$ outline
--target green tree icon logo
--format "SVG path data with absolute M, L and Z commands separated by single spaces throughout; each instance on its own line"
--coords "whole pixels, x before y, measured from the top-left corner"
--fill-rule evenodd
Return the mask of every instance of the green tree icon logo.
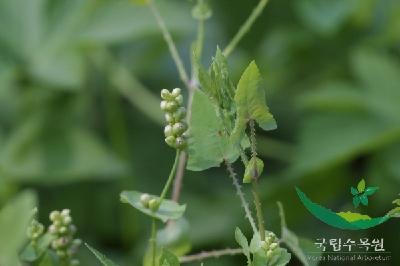
M 366 187 L 366 184 L 364 179 L 363 179 L 357 184 L 357 189 L 353 187 L 351 187 L 351 193 L 353 196 L 353 205 L 357 208 L 359 207 L 360 203 L 365 206 L 368 206 L 368 201 L 369 203 L 368 197 L 374 194 L 379 188 L 380 187 Z

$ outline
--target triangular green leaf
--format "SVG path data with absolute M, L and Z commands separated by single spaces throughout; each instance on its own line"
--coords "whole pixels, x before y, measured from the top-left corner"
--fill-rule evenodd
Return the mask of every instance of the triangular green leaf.
M 267 130 L 271 130 L 276 129 L 277 126 L 274 118 L 265 102 L 265 91 L 260 86 L 261 77 L 257 66 L 254 61 L 252 61 L 242 75 L 239 81 L 234 99 L 236 104 L 237 114 L 234 130 L 232 134 L 232 142 L 237 143 L 241 140 L 245 133 L 247 122 L 251 119 L 255 120 L 262 129 Z
M 85 244 L 87 247 L 96 257 L 104 266 L 119 266 L 110 260 L 104 255 L 97 250 L 90 246 L 87 243 Z
M 138 210 L 145 214 L 158 219 L 164 222 L 168 220 L 175 220 L 181 218 L 186 209 L 186 205 L 180 205 L 174 201 L 164 199 L 159 207 L 157 211 L 153 211 L 143 205 L 140 199 L 143 193 L 136 191 L 123 191 L 120 196 L 121 198 L 121 202 L 129 204 Z M 158 199 L 160 198 L 157 196 L 151 195 L 151 198 Z
M 365 180 L 363 179 L 358 183 L 357 188 L 358 192 L 360 193 L 364 192 L 366 185 Z
M 225 160 L 232 162 L 238 158 L 239 152 L 237 148 L 229 142 L 229 138 L 224 128 L 222 119 L 217 114 L 215 107 L 207 96 L 201 90 L 196 90 L 193 98 L 191 127 L 191 136 L 188 149 L 189 157 L 187 165 L 187 169 L 195 171 L 199 171 L 218 166 Z

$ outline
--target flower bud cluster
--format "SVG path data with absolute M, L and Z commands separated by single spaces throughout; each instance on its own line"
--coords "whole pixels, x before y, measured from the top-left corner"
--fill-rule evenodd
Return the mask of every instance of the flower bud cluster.
M 185 121 L 186 114 L 186 110 L 183 106 L 183 97 L 181 93 L 181 89 L 175 88 L 171 92 L 164 88 L 161 92 L 161 96 L 162 100 L 160 105 L 161 109 L 165 112 L 165 119 L 167 123 L 164 129 L 165 137 L 165 142 L 170 146 L 176 149 L 182 150 L 187 147 L 187 141 L 188 135 L 187 131 L 188 127 L 187 123 Z
M 44 231 L 44 226 L 36 220 L 34 218 L 31 223 L 27 230 L 27 235 L 33 245 L 36 245 L 37 240 L 43 235 Z
M 77 230 L 75 225 L 72 224 L 72 220 L 69 209 L 65 209 L 61 211 L 54 211 L 50 213 L 50 219 L 52 223 L 49 227 L 49 232 L 55 237 L 51 244 L 51 247 L 56 253 L 60 259 L 69 262 L 70 265 L 74 266 L 80 264 L 79 260 L 73 258 L 82 242 L 80 239 L 74 239 L 74 236 Z
M 266 235 L 265 240 L 266 241 L 262 241 L 261 247 L 263 248 L 266 253 L 267 258 L 271 259 L 274 255 L 274 251 L 279 247 L 279 240 L 273 232 L 270 232 Z
M 140 199 L 141 203 L 144 207 L 153 211 L 154 212 L 158 210 L 160 205 L 160 202 L 158 198 L 154 198 L 149 195 L 150 194 L 145 193 L 141 195 Z

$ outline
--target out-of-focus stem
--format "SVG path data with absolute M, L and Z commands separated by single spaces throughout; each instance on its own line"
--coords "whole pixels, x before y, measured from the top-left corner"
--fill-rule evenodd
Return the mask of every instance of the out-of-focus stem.
M 157 230 L 156 219 L 154 218 L 152 218 L 152 223 L 151 236 L 150 243 L 151 241 L 152 253 L 152 266 L 156 266 L 156 261 L 157 243 Z
M 258 191 L 258 185 L 256 180 L 252 181 L 252 191 L 254 199 L 254 205 L 255 203 L 259 231 L 260 237 L 263 241 L 265 238 L 264 218 L 263 215 L 262 206 Z
M 243 250 L 239 248 L 237 249 L 225 248 L 227 249 L 208 251 L 204 251 L 197 254 L 189 255 L 182 257 L 179 259 L 181 263 L 186 263 L 198 261 L 201 261 L 205 259 L 212 258 L 218 258 L 222 256 L 230 255 L 232 256 L 242 254 Z
M 260 1 L 256 7 L 255 7 L 250 15 L 247 19 L 242 25 L 239 29 L 239 30 L 227 46 L 223 51 L 223 54 L 227 57 L 232 53 L 236 46 L 244 36 L 251 28 L 255 21 L 260 15 L 264 9 L 267 4 L 269 0 L 260 0 Z
M 164 187 L 160 196 L 160 204 L 164 198 L 165 200 L 166 195 L 168 192 L 174 178 L 177 166 L 179 161 L 180 151 L 178 150 L 176 150 L 176 154 L 173 166 L 170 173 L 167 181 Z
M 180 78 L 187 88 L 189 88 L 190 84 L 189 77 L 186 71 L 182 60 L 178 52 L 175 44 L 162 16 L 161 16 L 157 6 L 153 0 L 148 0 L 148 4 L 151 11 L 162 33 L 164 39 L 167 44 L 172 57 L 179 73 Z

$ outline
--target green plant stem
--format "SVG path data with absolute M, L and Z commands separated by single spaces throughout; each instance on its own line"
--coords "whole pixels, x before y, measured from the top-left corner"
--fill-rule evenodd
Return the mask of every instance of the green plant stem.
M 151 236 L 150 243 L 151 241 L 152 251 L 152 266 L 156 266 L 156 261 L 157 243 L 157 230 L 156 219 L 154 218 L 152 218 L 152 223 Z
M 252 191 L 254 199 L 254 205 L 255 203 L 257 217 L 258 223 L 259 232 L 261 240 L 264 240 L 265 238 L 264 218 L 263 215 L 262 206 L 258 191 L 258 185 L 256 180 L 255 179 L 252 183 Z
M 181 264 L 182 263 L 186 263 L 198 261 L 201 261 L 205 259 L 212 258 L 218 258 L 222 256 L 230 255 L 231 256 L 238 255 L 243 253 L 243 250 L 239 248 L 237 249 L 225 248 L 227 249 L 208 251 L 204 251 L 197 254 L 190 255 L 184 256 L 179 259 Z
M 252 228 L 254 234 L 257 232 L 257 228 L 250 210 L 249 205 L 242 190 L 237 178 L 237 176 L 232 166 L 232 164 L 225 160 L 225 164 L 230 177 L 231 178 L 237 194 L 240 199 L 243 208 L 245 212 L 245 215 L 249 222 Z
M 160 203 L 165 199 L 166 195 L 168 192 L 174 178 L 177 166 L 179 161 L 180 155 L 180 151 L 178 150 L 176 150 L 175 160 L 172 168 L 167 181 L 164 187 L 160 196 Z
M 239 29 L 239 30 L 227 46 L 223 51 L 223 54 L 227 57 L 232 53 L 236 46 L 244 36 L 251 28 L 255 21 L 260 15 L 269 1 L 270 0 L 260 0 L 260 1 L 256 7 L 255 7 L 250 15 L 247 19 L 242 25 Z
M 169 50 L 177 68 L 180 78 L 187 88 L 191 87 L 188 75 L 186 71 L 182 60 L 178 52 L 175 44 L 162 16 L 161 16 L 157 6 L 154 1 L 155 0 L 148 0 L 148 5 L 161 31 L 164 39 L 168 46 Z
M 253 178 L 252 183 L 252 192 L 256 209 L 257 218 L 258 222 L 258 226 L 261 239 L 263 240 L 265 239 L 264 218 L 262 209 L 262 205 L 258 191 L 258 182 L 257 178 Z M 252 158 L 256 158 L 257 156 L 257 148 L 255 122 L 252 118 L 249 122 L 250 128 L 250 142 L 251 148 Z M 254 160 L 254 167 L 256 170 L 256 160 Z M 257 172 L 257 176 L 258 178 L 258 174 Z

